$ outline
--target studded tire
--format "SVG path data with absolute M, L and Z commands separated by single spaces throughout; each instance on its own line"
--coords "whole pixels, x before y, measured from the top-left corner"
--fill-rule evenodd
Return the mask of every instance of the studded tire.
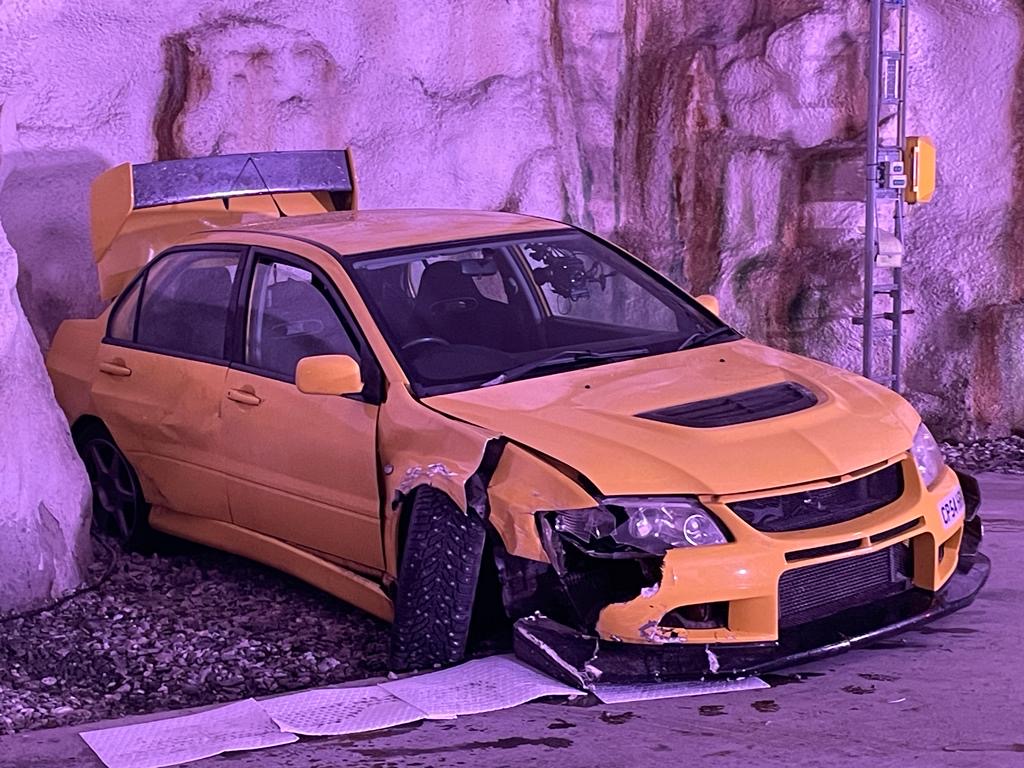
M 450 665 L 461 661 L 466 651 L 474 601 L 486 539 L 485 524 L 475 513 L 463 513 L 446 494 L 432 487 L 424 486 L 415 491 L 410 503 L 409 516 L 399 574 L 390 648 L 390 668 L 396 672 Z

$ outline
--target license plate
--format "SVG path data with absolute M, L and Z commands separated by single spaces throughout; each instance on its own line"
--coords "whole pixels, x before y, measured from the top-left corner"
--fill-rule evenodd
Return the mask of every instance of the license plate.
M 965 499 L 961 488 L 957 487 L 954 491 L 945 497 L 940 503 L 939 508 L 944 527 L 948 529 L 964 517 L 966 506 Z

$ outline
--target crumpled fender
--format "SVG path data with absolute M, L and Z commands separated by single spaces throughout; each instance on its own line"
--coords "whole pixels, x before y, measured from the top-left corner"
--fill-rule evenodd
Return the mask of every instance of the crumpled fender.
M 469 512 L 467 484 L 481 466 L 489 443 L 498 436 L 491 432 L 434 411 L 415 400 L 405 387 L 393 387 L 381 407 L 378 419 L 378 447 L 383 495 L 385 565 L 389 574 L 398 575 L 398 528 L 403 499 L 418 486 L 429 485 L 447 494 L 463 512 Z
M 544 549 L 537 528 L 536 513 L 540 511 L 590 508 L 596 504 L 595 499 L 576 482 L 540 457 L 515 444 L 510 444 L 505 449 L 491 479 L 489 494 L 491 505 L 490 521 L 501 537 L 508 554 L 537 561 L 548 562 L 549 558 Z
M 536 527 L 535 514 L 541 510 L 584 508 L 595 505 L 594 499 L 580 484 L 541 457 L 494 432 L 443 414 L 416 400 L 406 389 L 395 387 L 389 393 L 378 418 L 378 441 L 384 504 L 385 563 L 389 574 L 398 575 L 398 529 L 403 499 L 417 487 L 427 484 L 446 493 L 463 512 L 480 514 L 493 525 L 509 554 L 544 562 L 548 560 Z
M 400 504 L 402 498 L 419 485 L 430 485 L 448 494 L 463 511 L 468 509 L 466 483 L 480 466 L 488 442 L 499 436 L 494 433 L 442 414 L 416 401 L 406 389 L 397 387 L 391 390 L 381 408 L 378 420 L 378 445 L 383 481 L 385 507 L 390 509 Z

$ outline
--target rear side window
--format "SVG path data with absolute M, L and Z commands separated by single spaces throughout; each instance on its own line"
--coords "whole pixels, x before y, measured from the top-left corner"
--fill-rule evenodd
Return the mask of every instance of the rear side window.
M 182 251 L 163 256 L 150 267 L 142 284 L 142 298 L 138 311 L 136 343 L 158 350 L 190 357 L 223 360 L 228 315 L 234 281 L 239 265 L 239 253 L 225 251 Z
M 108 337 L 123 341 L 134 341 L 134 332 L 142 281 L 137 279 L 112 312 L 108 326 Z

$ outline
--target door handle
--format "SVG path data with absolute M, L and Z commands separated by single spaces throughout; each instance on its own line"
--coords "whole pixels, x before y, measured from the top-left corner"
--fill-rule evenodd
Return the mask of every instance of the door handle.
M 262 402 L 262 398 L 258 397 L 253 391 L 246 389 L 232 389 L 227 391 L 227 398 L 238 403 L 251 406 L 257 406 Z
M 112 360 L 99 362 L 99 371 L 112 376 L 123 377 L 131 376 L 132 370 L 125 365 L 125 361 L 119 357 Z

